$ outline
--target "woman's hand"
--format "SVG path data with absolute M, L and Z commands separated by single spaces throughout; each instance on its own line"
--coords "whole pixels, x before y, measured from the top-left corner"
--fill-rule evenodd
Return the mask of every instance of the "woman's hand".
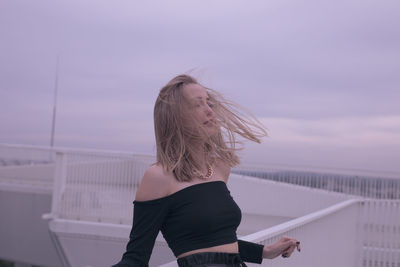
M 300 246 L 300 242 L 293 238 L 292 238 L 285 236 L 280 239 L 280 240 L 273 244 L 269 246 L 264 246 L 263 254 L 263 258 L 272 259 L 277 257 L 280 255 L 285 258 L 290 256 L 294 251 L 296 247 L 299 252 L 301 251 Z

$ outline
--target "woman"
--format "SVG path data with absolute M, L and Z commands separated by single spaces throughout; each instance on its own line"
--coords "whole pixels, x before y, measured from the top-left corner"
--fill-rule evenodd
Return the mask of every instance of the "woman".
M 134 212 L 133 225 L 126 251 L 121 261 L 113 267 L 132 266 L 147 266 L 157 235 L 160 230 L 177 259 L 178 266 L 246 266 L 243 261 L 261 263 L 263 258 L 271 259 L 281 255 L 288 258 L 296 248 L 300 251 L 299 242 L 293 238 L 285 237 L 269 247 L 236 239 L 236 231 L 241 219 L 241 211 L 232 198 L 226 186 L 231 168 L 240 162 L 235 152 L 238 150 L 236 137 L 237 133 L 244 138 L 259 143 L 261 138 L 267 133 L 255 117 L 248 118 L 240 113 L 233 104 L 226 101 L 215 91 L 201 86 L 193 77 L 186 75 L 178 75 L 162 88 L 156 101 L 154 111 L 154 119 L 157 150 L 157 163 L 147 169 L 136 193 Z

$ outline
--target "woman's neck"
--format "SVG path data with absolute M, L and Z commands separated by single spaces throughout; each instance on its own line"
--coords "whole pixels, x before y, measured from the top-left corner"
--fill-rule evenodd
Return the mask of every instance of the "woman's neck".
M 193 156 L 197 166 L 199 166 L 201 172 L 207 171 L 208 167 L 209 167 L 207 162 L 209 161 L 206 158 L 205 146 L 203 142 L 202 144 L 200 144 L 193 146 L 195 153 Z

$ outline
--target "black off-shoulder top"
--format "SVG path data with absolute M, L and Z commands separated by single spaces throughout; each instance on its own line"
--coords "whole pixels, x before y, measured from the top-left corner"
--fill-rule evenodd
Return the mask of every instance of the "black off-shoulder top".
M 263 245 L 240 240 L 237 240 L 236 232 L 241 220 L 241 211 L 233 199 L 224 181 L 211 181 L 197 184 L 187 187 L 168 196 L 148 201 L 134 201 L 134 209 L 133 224 L 126 250 L 120 262 L 112 267 L 133 266 L 147 266 L 151 255 L 156 238 L 160 230 L 172 251 L 176 257 L 183 253 L 197 249 L 238 242 L 240 255 L 243 261 L 258 263 L 262 262 Z

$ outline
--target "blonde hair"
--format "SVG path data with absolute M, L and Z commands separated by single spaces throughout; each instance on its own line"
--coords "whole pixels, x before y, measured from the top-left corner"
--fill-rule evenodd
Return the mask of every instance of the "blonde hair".
M 188 127 L 184 115 L 185 111 L 184 107 L 185 101 L 182 90 L 185 85 L 192 84 L 199 84 L 196 79 L 188 75 L 178 75 L 171 80 L 160 91 L 155 103 L 154 112 L 154 121 L 157 152 L 157 162 L 161 164 L 166 171 L 172 171 L 176 179 L 181 182 L 186 181 L 191 181 L 193 177 L 199 176 L 201 168 L 200 163 L 203 159 L 199 158 L 196 143 L 200 138 L 201 134 Z M 223 98 L 221 94 L 214 90 L 205 87 L 214 112 L 216 116 L 215 121 L 218 130 L 216 134 L 208 137 L 204 142 L 204 151 L 206 154 L 205 163 L 210 167 L 218 158 L 233 167 L 241 162 L 235 152 L 240 149 L 236 146 L 241 143 L 237 141 L 236 135 L 239 135 L 246 139 L 259 143 L 261 142 L 260 138 L 266 136 L 267 132 L 261 123 L 249 112 L 238 106 L 238 105 Z

